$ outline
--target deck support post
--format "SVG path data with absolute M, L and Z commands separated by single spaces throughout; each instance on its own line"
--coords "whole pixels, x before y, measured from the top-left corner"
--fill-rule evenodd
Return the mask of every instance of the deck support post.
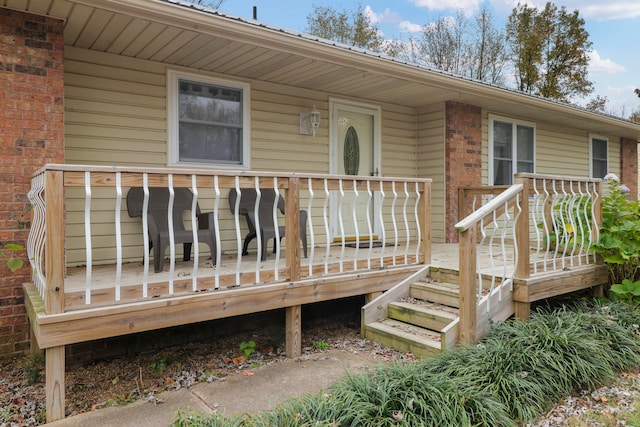
M 286 313 L 286 323 L 285 340 L 286 356 L 290 358 L 300 357 L 301 353 L 301 313 L 302 305 L 296 305 L 294 306 L 286 307 L 285 311 Z
M 288 180 L 288 188 L 285 201 L 285 225 L 286 231 L 285 235 L 286 251 L 286 264 L 290 274 L 289 281 L 294 282 L 300 280 L 301 274 L 299 241 L 300 243 L 300 221 L 299 210 L 300 212 L 299 195 L 300 179 L 297 177 L 290 177 Z
M 515 317 L 520 320 L 525 320 L 530 316 L 531 310 L 531 303 L 527 302 L 514 301 L 515 311 Z
M 460 318 L 459 331 L 459 341 L 464 344 L 471 344 L 477 342 L 477 291 L 478 281 L 477 277 L 476 254 L 477 249 L 476 245 L 477 225 L 474 224 L 468 229 L 459 234 L 459 269 L 460 303 L 459 314 Z
M 65 263 L 64 196 L 64 175 L 62 171 L 45 171 L 45 202 L 46 206 L 45 227 L 45 266 L 46 278 L 45 311 L 47 315 L 64 313 L 64 267 Z M 45 349 L 46 389 L 46 421 L 50 422 L 65 418 L 65 346 L 58 346 Z
M 530 261 L 530 232 L 529 209 L 529 196 L 532 192 L 532 182 L 531 178 L 523 177 L 516 175 L 515 182 L 523 185 L 523 189 L 521 196 L 517 196 L 520 200 L 520 207 L 522 211 L 518 219 L 516 226 L 515 234 L 517 245 L 516 250 L 518 254 L 518 263 L 515 267 L 515 277 L 521 279 L 525 279 L 529 278 L 531 274 Z
M 65 346 L 59 346 L 45 349 L 46 367 L 45 365 L 46 379 L 46 419 L 47 423 L 65 418 Z
M 375 293 L 371 293 L 365 294 L 365 305 L 369 303 L 384 293 L 382 292 L 373 292 Z

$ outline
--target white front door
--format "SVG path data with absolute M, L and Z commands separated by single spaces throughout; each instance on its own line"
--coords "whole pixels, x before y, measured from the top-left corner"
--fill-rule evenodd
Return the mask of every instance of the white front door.
M 367 176 L 376 176 L 380 174 L 380 108 L 372 106 L 335 101 L 331 103 L 331 172 L 340 175 Z M 344 180 L 345 196 L 342 200 L 341 207 L 343 230 L 340 227 L 337 203 L 332 203 L 333 209 L 333 232 L 334 240 L 341 240 L 344 232 L 345 239 L 352 240 L 358 235 L 361 240 L 368 240 L 370 233 L 366 213 L 368 196 L 364 194 L 359 195 L 356 199 L 353 193 L 353 181 Z M 375 238 L 377 231 L 377 224 L 375 212 L 375 199 L 369 204 L 371 225 L 371 231 Z M 354 202 L 358 220 L 356 224 L 353 220 Z

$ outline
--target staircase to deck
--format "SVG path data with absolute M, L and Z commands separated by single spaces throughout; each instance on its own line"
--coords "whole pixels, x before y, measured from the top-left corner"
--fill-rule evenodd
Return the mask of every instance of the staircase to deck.
M 460 301 L 458 281 L 458 272 L 454 270 L 427 268 L 400 283 L 363 307 L 361 332 L 363 337 L 404 352 L 409 352 L 417 356 L 431 356 L 453 347 L 458 343 L 459 329 L 459 307 Z M 514 313 L 511 295 L 506 295 L 500 300 L 487 294 L 479 303 L 477 315 L 477 326 L 480 331 L 485 330 L 489 323 L 503 321 Z M 490 310 L 486 309 L 488 301 L 493 301 L 493 306 Z

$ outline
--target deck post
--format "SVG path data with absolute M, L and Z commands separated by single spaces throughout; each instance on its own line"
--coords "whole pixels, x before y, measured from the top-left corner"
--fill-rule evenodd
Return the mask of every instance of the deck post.
M 290 276 L 289 280 L 293 282 L 300 280 L 301 274 L 299 241 L 300 243 L 300 218 L 299 213 L 300 209 L 299 196 L 300 179 L 297 177 L 290 177 L 288 180 L 288 188 L 285 200 L 286 201 L 285 212 L 285 227 L 286 231 L 285 235 L 286 243 L 286 263 Z
M 520 196 L 520 206 L 522 210 L 516 225 L 515 235 L 517 242 L 515 249 L 518 254 L 518 264 L 516 265 L 515 278 L 525 279 L 530 277 L 530 253 L 529 248 L 530 244 L 529 203 L 529 195 L 531 192 L 531 178 L 515 176 L 515 183 L 519 183 L 523 185 L 523 190 Z
M 301 354 L 301 305 L 296 305 L 285 308 L 286 316 L 285 346 L 286 356 L 292 358 L 299 357 Z
M 459 314 L 460 318 L 459 333 L 459 341 L 464 344 L 469 344 L 477 342 L 477 286 L 476 245 L 477 225 L 473 224 L 469 229 L 460 232 L 459 237 L 459 269 L 460 303 Z
M 420 243 L 420 253 L 422 260 L 422 264 L 427 265 L 431 263 L 431 182 L 427 182 L 423 184 L 423 189 L 421 193 L 421 203 L 419 207 L 419 219 L 420 223 L 419 226 L 422 231 L 422 240 Z
M 46 281 L 45 306 L 46 314 L 56 314 L 64 312 L 64 261 L 65 257 L 64 230 L 64 187 L 62 171 L 45 171 L 45 202 L 46 206 L 45 223 L 45 269 Z M 46 421 L 50 422 L 64 418 L 65 398 L 65 346 L 59 346 L 45 349 L 46 365 Z

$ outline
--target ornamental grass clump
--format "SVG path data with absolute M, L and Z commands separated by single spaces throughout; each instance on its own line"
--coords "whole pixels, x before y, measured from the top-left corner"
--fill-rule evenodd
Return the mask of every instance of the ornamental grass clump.
M 640 340 L 638 333 L 640 314 L 633 306 L 607 301 L 597 301 L 583 304 L 574 309 L 563 308 L 535 313 L 526 321 L 508 321 L 494 327 L 479 344 L 460 347 L 414 363 L 384 365 L 369 373 L 346 376 L 323 394 L 288 400 L 272 410 L 256 414 L 224 418 L 219 415 L 207 416 L 181 412 L 174 426 L 292 426 L 435 426 L 439 427 L 480 426 L 513 426 L 525 424 L 547 411 L 554 403 L 578 390 L 595 388 L 614 379 L 618 371 L 639 369 L 640 365 Z

